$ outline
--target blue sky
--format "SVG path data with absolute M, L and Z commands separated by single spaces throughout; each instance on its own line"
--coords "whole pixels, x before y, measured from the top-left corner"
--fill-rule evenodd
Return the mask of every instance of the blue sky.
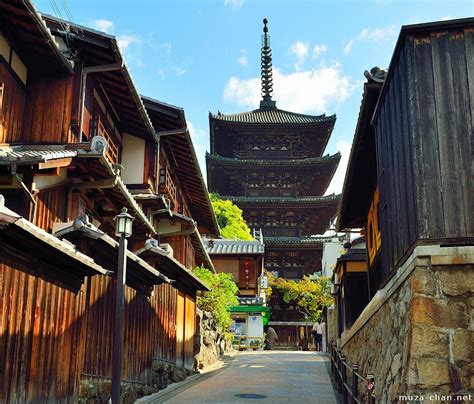
M 328 192 L 340 192 L 347 158 L 351 145 L 360 104 L 364 71 L 374 66 L 388 67 L 401 25 L 455 18 L 474 16 L 474 1 L 462 0 L 399 1 L 391 0 L 357 1 L 239 0 L 159 0 L 136 1 L 110 0 L 35 0 L 38 11 L 54 15 L 53 4 L 57 5 L 65 19 L 69 19 L 63 4 L 67 5 L 74 22 L 116 35 L 132 75 L 140 93 L 184 108 L 204 175 L 205 173 L 204 152 L 209 149 L 208 112 L 237 113 L 257 108 L 260 97 L 259 81 L 261 37 L 264 17 L 268 18 L 274 69 L 274 98 L 278 107 L 300 113 L 337 115 L 336 125 L 326 153 L 342 152 L 343 156 L 340 167 Z

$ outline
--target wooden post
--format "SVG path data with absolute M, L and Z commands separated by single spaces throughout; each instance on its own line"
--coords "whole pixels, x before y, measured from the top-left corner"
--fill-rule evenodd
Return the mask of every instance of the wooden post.
M 352 369 L 352 402 L 355 404 L 357 404 L 358 394 L 358 379 L 356 374 L 358 371 L 358 366 L 357 364 L 353 364 Z
M 342 362 L 341 361 L 341 356 L 338 354 L 340 353 L 336 351 L 337 365 L 336 369 L 337 375 L 336 373 L 338 387 L 339 393 L 342 394 L 342 371 L 341 366 Z
M 344 404 L 348 404 L 348 393 L 346 388 L 347 382 L 347 376 L 345 362 L 346 364 L 346 357 L 343 355 L 341 358 L 341 363 L 342 385 L 342 392 L 343 402 Z

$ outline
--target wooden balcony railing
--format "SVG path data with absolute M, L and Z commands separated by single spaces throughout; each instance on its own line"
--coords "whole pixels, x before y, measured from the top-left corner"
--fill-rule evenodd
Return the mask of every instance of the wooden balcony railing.
M 374 375 L 370 373 L 365 378 L 361 375 L 357 364 L 349 365 L 344 355 L 339 351 L 333 341 L 329 345 L 329 351 L 331 359 L 331 371 L 332 375 L 335 379 L 339 392 L 342 396 L 342 400 L 343 404 L 347 404 L 351 403 L 358 404 L 368 403 L 369 404 L 375 404 L 374 386 L 375 387 Z M 362 395 L 359 386 L 361 385 L 366 386 L 366 394 Z M 348 373 L 350 372 L 351 376 L 348 381 Z
M 119 148 L 115 143 L 112 137 L 107 130 L 104 125 L 102 119 L 101 121 L 100 115 L 96 117 L 91 119 L 90 124 L 90 131 L 93 136 L 100 136 L 107 140 L 107 146 L 105 155 L 109 162 L 114 164 L 119 162 Z
M 169 199 L 171 203 L 170 209 L 175 210 L 177 206 L 177 202 L 176 198 L 177 196 L 177 192 L 176 187 L 173 181 L 168 169 L 162 168 L 160 169 L 159 186 L 159 192 L 166 195 Z

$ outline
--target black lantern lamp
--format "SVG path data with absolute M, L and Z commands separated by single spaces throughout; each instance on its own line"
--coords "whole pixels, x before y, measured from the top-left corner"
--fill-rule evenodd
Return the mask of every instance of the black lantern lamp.
M 132 224 L 135 219 L 134 217 L 127 213 L 127 208 L 123 207 L 121 213 L 114 217 L 116 224 L 116 229 L 115 233 L 117 237 L 124 237 L 129 238 L 132 234 Z

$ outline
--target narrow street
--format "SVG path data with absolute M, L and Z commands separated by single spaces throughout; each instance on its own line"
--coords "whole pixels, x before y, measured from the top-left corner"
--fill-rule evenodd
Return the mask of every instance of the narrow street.
M 237 354 L 228 367 L 180 392 L 174 392 L 172 397 L 162 397 L 163 403 L 242 403 L 256 401 L 260 402 L 285 403 L 291 402 L 304 403 L 316 403 L 321 404 L 338 402 L 330 380 L 329 358 L 325 355 L 312 352 L 267 351 L 263 352 L 246 352 Z

